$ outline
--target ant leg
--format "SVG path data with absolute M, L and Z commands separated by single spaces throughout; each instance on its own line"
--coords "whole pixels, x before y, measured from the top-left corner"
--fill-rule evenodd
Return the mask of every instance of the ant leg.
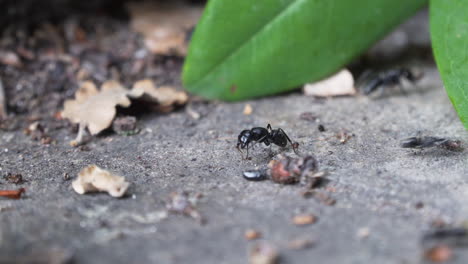
M 240 152 L 243 159 L 244 159 L 243 154 L 243 152 L 239 146 L 239 144 L 237 144 L 236 149 Z
M 299 145 L 298 141 L 293 143 L 286 133 L 280 128 L 278 128 L 278 131 L 283 134 L 291 145 L 296 155 L 299 155 L 297 151 L 297 149 Z

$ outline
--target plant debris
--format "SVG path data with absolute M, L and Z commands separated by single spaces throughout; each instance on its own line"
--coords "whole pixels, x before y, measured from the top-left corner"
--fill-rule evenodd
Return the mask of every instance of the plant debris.
M 336 134 L 336 138 L 338 139 L 341 144 L 344 144 L 348 142 L 354 135 L 349 132 L 345 130 L 342 130 Z
M 171 192 L 169 199 L 166 204 L 166 207 L 168 211 L 173 213 L 186 215 L 194 219 L 203 224 L 205 220 L 200 214 L 197 209 L 196 206 L 199 200 L 203 195 L 199 193 L 191 196 L 188 192 L 184 191 L 182 192 Z
M 46 145 L 52 143 L 52 138 L 47 134 L 45 129 L 41 124 L 39 121 L 34 121 L 36 122 L 31 123 L 24 131 L 25 134 L 30 136 L 32 140 L 36 141 L 40 141 L 41 143 Z
M 279 253 L 277 249 L 275 247 L 268 243 L 264 242 L 259 242 L 251 247 L 249 253 L 249 264 L 277 264 L 279 260 Z
M 248 229 L 247 231 L 246 229 L 244 236 L 246 240 L 253 240 L 257 239 L 261 237 L 261 233 L 253 229 Z
M 168 112 L 173 111 L 176 106 L 182 105 L 186 104 L 188 100 L 188 94 L 182 91 L 177 91 L 174 87 L 166 86 L 156 87 L 153 81 L 148 79 L 135 82 L 129 95 L 132 98 L 138 99 L 152 103 L 155 103 L 155 109 L 161 112 Z
M 251 115 L 253 111 L 253 109 L 251 105 L 250 104 L 246 104 L 244 107 L 243 114 L 246 115 Z
M 22 195 L 26 191 L 25 188 L 21 188 L 17 190 L 0 190 L 0 197 L 3 197 L 13 199 L 20 199 Z
M 162 87 L 156 88 L 154 84 L 151 80 L 143 80 L 135 83 L 132 90 L 128 90 L 116 81 L 107 81 L 103 83 L 99 91 L 93 82 L 87 81 L 82 84 L 75 94 L 75 99 L 65 101 L 62 117 L 69 119 L 71 122 L 79 124 L 79 129 L 77 137 L 71 144 L 76 146 L 82 143 L 86 127 L 92 135 L 96 135 L 111 125 L 117 111 L 115 106 L 128 107 L 132 104 L 129 98 L 139 99 L 156 103 L 160 109 L 164 109 L 164 111 L 171 111 L 174 105 L 184 104 L 188 98 L 187 93 L 177 91 L 169 87 Z
M 292 220 L 293 224 L 300 226 L 309 225 L 314 223 L 317 221 L 317 217 L 312 214 L 302 214 L 294 216 Z
M 115 175 L 94 165 L 90 165 L 80 171 L 77 178 L 72 182 L 72 186 L 75 191 L 80 194 L 84 194 L 90 192 L 106 192 L 113 197 L 122 197 L 125 193 L 129 187 L 129 183 L 125 181 L 124 177 Z
M 287 156 L 279 155 L 278 159 L 270 161 L 268 165 L 270 169 L 270 175 L 272 180 L 277 183 L 286 184 L 294 184 L 299 182 L 301 178 L 307 178 L 312 177 L 318 169 L 318 163 L 316 159 L 311 155 L 303 157 L 297 158 L 292 158 Z
M 9 183 L 18 184 L 22 184 L 24 181 L 22 175 L 23 174 L 18 174 L 8 173 L 5 177 L 6 181 Z
M 452 259 L 453 257 L 453 253 L 452 249 L 447 246 L 443 245 L 439 245 L 441 246 L 436 246 L 425 251 L 424 254 L 425 259 L 435 263 L 441 263 L 446 262 Z
M 138 32 L 142 33 L 145 37 L 145 44 L 149 50 L 156 54 L 175 55 L 184 56 L 187 52 L 187 41 L 188 37 L 201 15 L 203 8 L 200 6 L 188 5 L 179 1 L 153 2 L 147 3 L 133 3 L 128 7 L 132 18 L 131 23 L 133 28 Z
M 137 122 L 136 118 L 132 116 L 122 116 L 124 117 L 119 117 L 114 120 L 112 124 L 112 128 L 117 134 L 126 136 L 133 135 L 137 134 L 139 131 L 136 124 Z
M 320 81 L 313 83 L 305 84 L 303 90 L 305 95 L 311 96 L 322 97 L 344 96 L 349 95 L 356 95 L 356 90 L 354 86 L 354 79 L 351 73 L 347 69 L 343 69 L 334 75 L 330 77 Z

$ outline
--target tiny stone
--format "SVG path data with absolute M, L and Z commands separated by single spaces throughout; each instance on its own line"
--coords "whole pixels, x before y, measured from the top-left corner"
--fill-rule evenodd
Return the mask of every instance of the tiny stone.
M 257 231 L 252 229 L 248 229 L 247 231 L 246 229 L 244 236 L 246 240 L 253 240 L 257 239 L 261 237 L 261 233 Z
M 302 214 L 304 215 L 300 215 L 294 216 L 293 221 L 294 224 L 300 226 L 308 225 L 311 224 L 315 223 L 317 219 L 314 215 L 310 214 Z

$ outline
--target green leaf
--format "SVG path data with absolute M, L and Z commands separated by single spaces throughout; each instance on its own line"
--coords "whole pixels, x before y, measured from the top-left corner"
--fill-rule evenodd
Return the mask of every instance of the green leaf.
M 186 88 L 190 91 L 208 98 L 231 100 L 237 100 L 273 94 L 293 89 L 304 83 L 321 79 L 337 70 L 361 53 L 395 26 L 425 4 L 427 0 L 242 0 L 228 1 L 210 0 L 193 36 L 183 71 L 183 81 Z
M 448 95 L 452 103 L 457 111 L 464 126 L 468 129 L 468 0 L 430 0 L 430 16 L 431 36 L 433 48 L 438 68 L 442 78 Z

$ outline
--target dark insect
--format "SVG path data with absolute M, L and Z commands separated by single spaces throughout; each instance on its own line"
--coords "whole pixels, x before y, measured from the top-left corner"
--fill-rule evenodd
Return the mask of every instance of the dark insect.
M 243 177 L 248 180 L 251 181 L 261 181 L 267 179 L 267 171 L 265 170 L 248 170 L 243 172 Z
M 459 151 L 463 150 L 462 142 L 459 140 L 452 140 L 444 138 L 425 136 L 418 136 L 416 137 L 411 137 L 406 139 L 401 142 L 401 147 L 406 148 L 414 148 L 421 149 L 425 148 L 438 147 L 446 149 L 452 151 Z
M 363 79 L 368 80 L 361 90 L 366 96 L 379 90 L 382 94 L 384 87 L 398 86 L 403 94 L 405 91 L 403 88 L 402 81 L 405 80 L 410 82 L 413 84 L 423 76 L 416 76 L 409 70 L 405 68 L 401 68 L 399 69 L 395 69 L 387 71 L 380 73 L 373 77 L 369 80 L 368 76 L 372 75 L 370 72 L 364 73 L 361 77 L 359 82 L 362 82 Z
M 462 227 L 454 227 L 452 228 L 442 228 L 429 231 L 422 237 L 422 244 L 426 247 L 431 247 L 438 244 L 442 244 L 450 246 L 468 246 L 468 230 Z
M 295 142 L 293 143 L 284 131 L 280 128 L 276 129 L 272 129 L 271 125 L 269 123 L 266 128 L 260 127 L 255 127 L 249 130 L 244 130 L 239 134 L 238 138 L 238 142 L 236 148 L 242 153 L 242 149 L 246 149 L 247 151 L 246 159 L 248 159 L 248 149 L 258 143 L 264 143 L 267 147 L 271 144 L 277 145 L 281 147 L 286 147 L 289 141 L 295 153 L 297 154 L 297 150 L 299 143 Z M 249 144 L 254 143 L 251 145 Z

